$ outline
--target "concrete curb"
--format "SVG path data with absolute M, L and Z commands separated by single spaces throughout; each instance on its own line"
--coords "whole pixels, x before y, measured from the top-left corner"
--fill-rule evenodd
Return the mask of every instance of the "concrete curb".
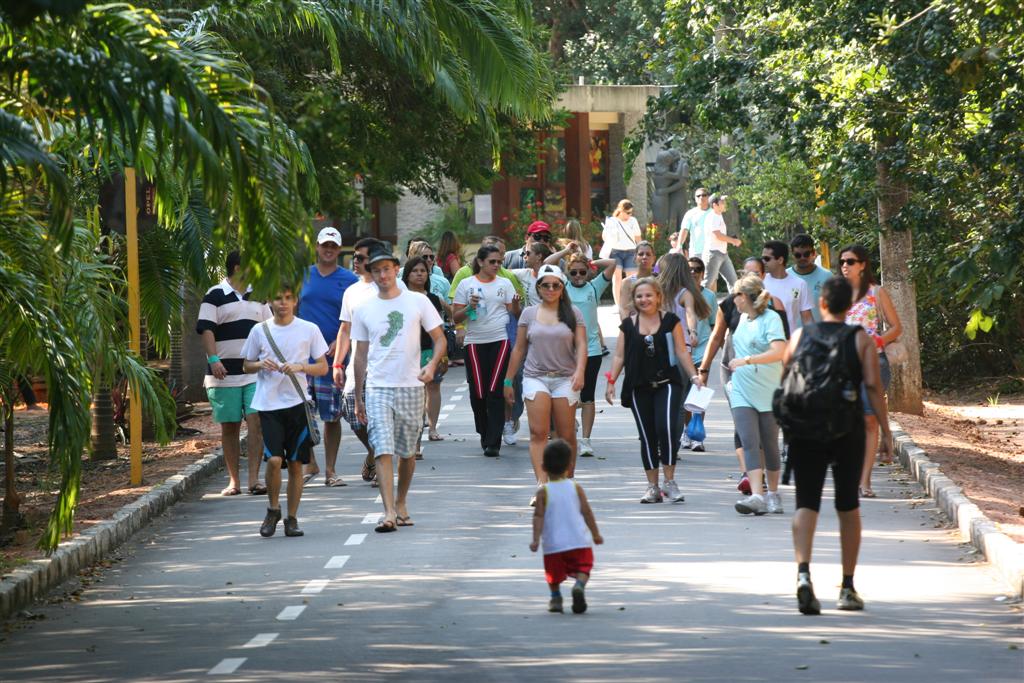
M 961 488 L 941 472 L 938 464 L 930 460 L 925 451 L 916 445 L 910 437 L 894 420 L 890 420 L 896 454 L 902 464 L 918 481 L 935 500 L 944 513 L 958 526 L 962 538 L 972 543 L 998 571 L 1009 584 L 1018 597 L 1024 597 L 1024 548 L 1016 543 L 1005 534 L 972 502 L 965 496 Z
M 79 570 L 100 560 L 180 499 L 207 477 L 220 469 L 224 463 L 222 451 L 217 449 L 156 486 L 137 500 L 121 508 L 109 519 L 100 523 L 62 543 L 50 557 L 37 560 L 17 569 L 0 581 L 0 619 L 6 619 L 76 574 Z

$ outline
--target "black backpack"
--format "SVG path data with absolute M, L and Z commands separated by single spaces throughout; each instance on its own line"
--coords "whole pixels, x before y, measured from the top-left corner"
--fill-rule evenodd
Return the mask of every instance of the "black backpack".
M 814 435 L 814 441 L 830 441 L 844 437 L 855 430 L 859 422 L 863 422 L 862 408 L 859 399 L 859 387 L 850 376 L 846 354 L 847 341 L 860 328 L 847 325 L 836 335 L 825 335 L 818 324 L 805 327 L 791 363 L 783 377 L 781 387 L 775 391 L 772 402 L 773 414 L 789 439 Z

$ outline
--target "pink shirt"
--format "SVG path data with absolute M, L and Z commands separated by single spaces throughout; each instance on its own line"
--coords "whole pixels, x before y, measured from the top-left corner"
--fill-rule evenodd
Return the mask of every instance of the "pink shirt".
M 880 332 L 880 312 L 875 285 L 871 285 L 863 298 L 853 304 L 847 313 L 845 323 L 852 325 L 860 325 L 870 336 L 878 336 Z M 883 352 L 880 347 L 879 353 Z

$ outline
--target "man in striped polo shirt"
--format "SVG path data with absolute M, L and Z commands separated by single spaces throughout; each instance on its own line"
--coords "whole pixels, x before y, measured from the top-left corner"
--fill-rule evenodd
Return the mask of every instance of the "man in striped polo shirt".
M 202 301 L 196 326 L 197 333 L 201 335 L 208 362 L 208 369 L 204 381 L 214 421 L 221 425 L 224 458 L 229 478 L 228 486 L 220 492 L 224 497 L 241 494 L 239 467 L 241 421 L 245 419 L 248 429 L 248 492 L 253 495 L 264 495 L 268 489 L 258 480 L 263 447 L 259 416 L 251 407 L 257 376 L 243 372 L 242 349 L 251 329 L 257 324 L 272 317 L 271 309 L 266 303 L 251 301 L 238 251 L 232 251 L 226 258 L 227 278 L 207 291 Z

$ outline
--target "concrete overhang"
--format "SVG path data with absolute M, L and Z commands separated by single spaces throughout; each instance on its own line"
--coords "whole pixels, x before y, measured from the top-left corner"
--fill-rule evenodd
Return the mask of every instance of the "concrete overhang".
M 658 97 L 668 86 L 597 85 L 573 85 L 560 95 L 557 106 L 572 112 L 617 113 L 646 113 L 649 98 Z

